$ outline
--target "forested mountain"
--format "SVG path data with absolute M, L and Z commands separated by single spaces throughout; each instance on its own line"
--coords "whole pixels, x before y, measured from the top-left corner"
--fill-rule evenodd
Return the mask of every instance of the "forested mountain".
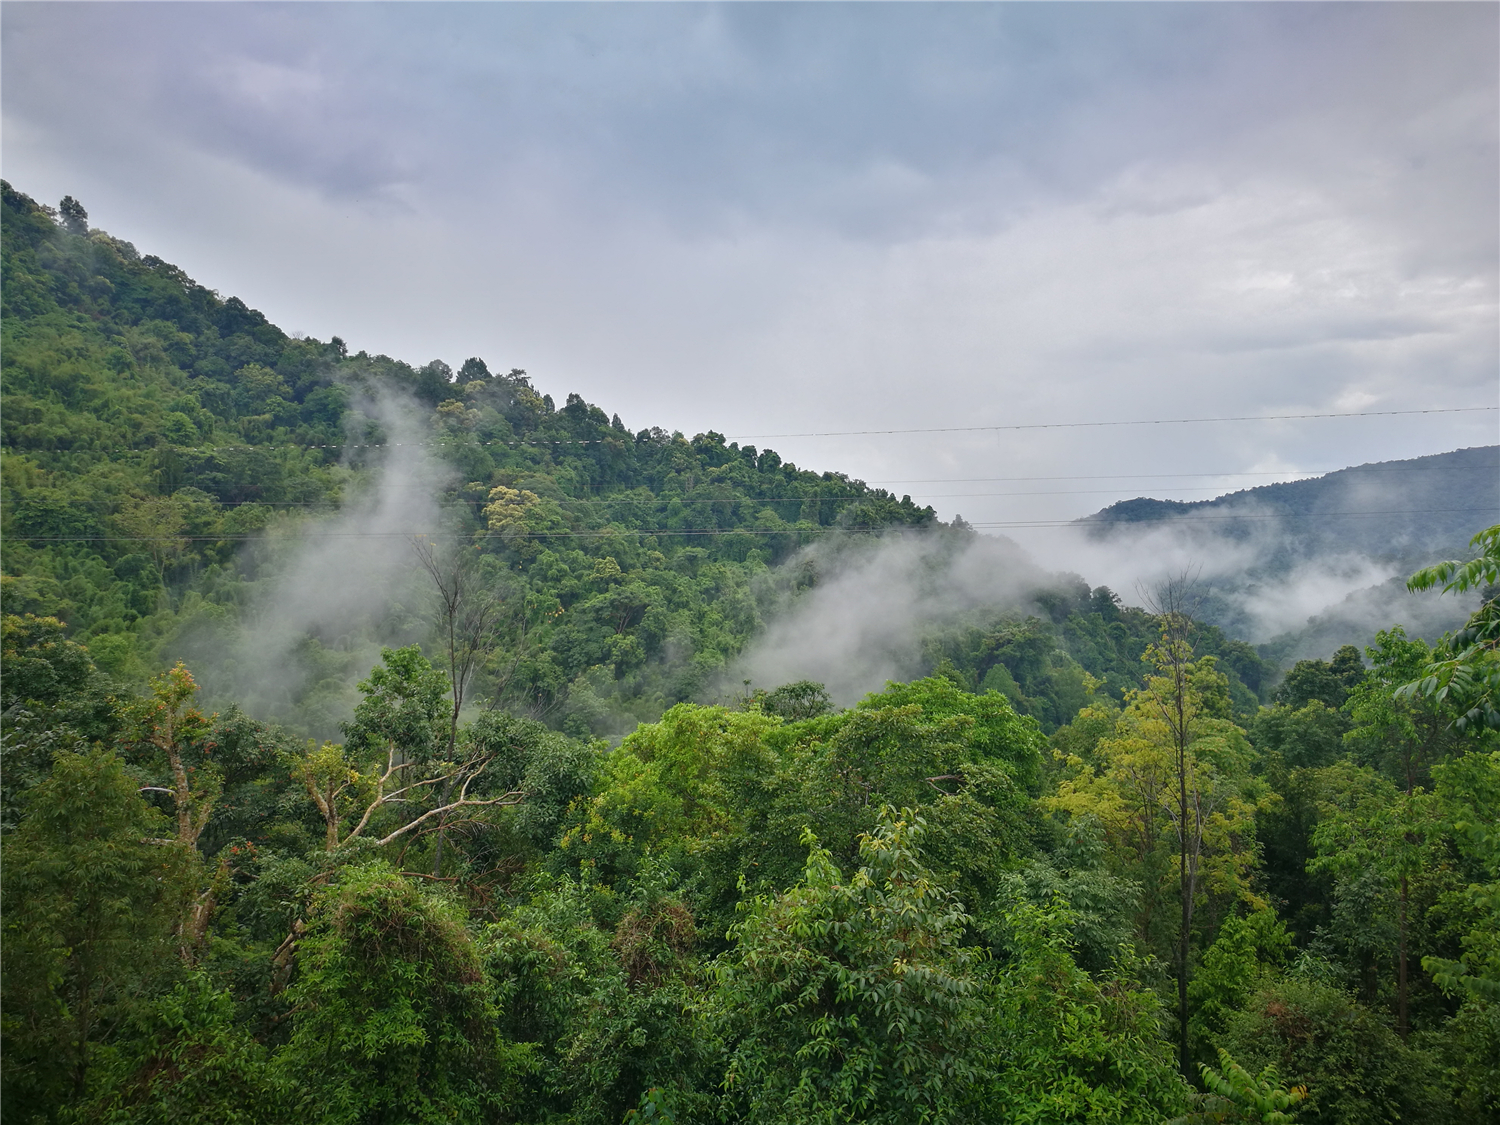
M 622 421 L 570 394 L 560 409 L 519 371 L 493 375 L 478 358 L 453 371 L 441 361 L 416 369 L 383 356 L 350 355 L 341 340 L 292 339 L 234 297 L 223 299 L 192 282 L 182 271 L 97 231 L 59 229 L 47 212 L 6 187 L 4 239 L 4 508 L 6 599 L 14 611 L 59 616 L 109 672 L 136 677 L 180 641 L 188 652 L 230 642 L 215 629 L 227 614 L 253 603 L 276 549 L 245 544 L 317 529 L 320 516 L 404 489 L 430 489 L 432 505 L 395 496 L 405 522 L 394 545 L 366 533 L 348 543 L 358 552 L 399 552 L 411 564 L 411 535 L 481 531 L 489 548 L 482 562 L 487 578 L 504 584 L 522 619 L 509 623 L 531 641 L 509 680 L 511 698 L 550 715 L 592 668 L 626 683 L 610 695 L 656 708 L 693 696 L 760 624 L 751 578 L 822 533 L 935 526 L 934 512 L 836 473 L 813 473 L 711 433 L 689 439 L 657 429 L 628 433 Z M 313 634 L 295 652 L 273 654 L 302 664 L 312 693 L 331 676 L 358 679 L 335 637 Z M 406 639 L 407 624 L 386 619 L 360 623 L 377 640 Z M 391 433 L 428 454 L 419 464 L 386 458 Z M 318 705 L 300 685 L 274 709 L 285 717 Z
M 427 588 L 390 577 L 418 571 L 413 535 L 478 537 L 484 553 L 472 563 L 505 601 L 497 625 L 509 640 L 476 676 L 481 692 L 578 735 L 620 735 L 679 701 L 701 699 L 779 605 L 875 533 L 910 529 L 962 549 L 973 533 L 944 526 L 931 511 L 836 472 L 813 473 L 711 433 L 689 439 L 653 428 L 630 434 L 620 420 L 570 394 L 560 409 L 520 371 L 492 375 L 481 359 L 415 368 L 382 356 L 350 355 L 342 340 L 291 339 L 237 299 L 210 294 L 179 270 L 96 231 L 71 230 L 7 187 L 5 198 L 4 590 L 9 611 L 59 617 L 105 671 L 139 681 L 154 665 L 187 658 L 213 701 L 232 699 L 315 734 L 332 735 L 355 701 L 353 685 L 383 645 L 433 640 Z M 928 640 L 927 671 L 946 658 L 972 688 L 997 687 L 1051 731 L 1084 703 L 1083 674 L 1102 679 L 1121 700 L 1155 631 L 1148 616 L 1075 579 L 1037 575 L 1035 593 L 968 618 Z M 1199 645 L 1225 659 L 1240 712 L 1253 711 L 1272 674 L 1251 649 L 1207 629 Z M 329 617 L 300 601 L 299 587 L 347 586 L 373 552 L 390 564 L 367 574 L 363 609 Z M 326 566 L 299 565 L 289 541 L 334 534 L 343 549 Z M 838 542 L 791 572 L 770 570 L 810 543 Z M 266 639 L 265 622 L 295 614 L 297 635 Z
M 1192 557 L 1199 584 L 1197 614 L 1238 638 L 1255 641 L 1262 656 L 1283 667 L 1302 657 L 1326 657 L 1344 644 L 1359 644 L 1375 630 L 1399 620 L 1410 633 L 1432 639 L 1459 625 L 1473 606 L 1408 597 L 1404 577 L 1434 556 L 1459 553 L 1475 528 L 1500 520 L 1500 447 L 1488 446 L 1405 460 L 1367 464 L 1300 481 L 1256 487 L 1204 501 L 1186 502 L 1141 498 L 1117 503 L 1077 522 L 1091 541 L 1117 550 L 1148 555 L 1170 545 L 1175 555 Z
M 1261 565 L 1267 574 L 1283 573 L 1299 561 L 1319 556 L 1362 554 L 1414 570 L 1435 553 L 1457 554 L 1477 527 L 1500 519 L 1500 446 L 1485 446 L 1399 461 L 1370 463 L 1303 480 L 1259 486 L 1203 501 L 1175 501 L 1140 498 L 1118 502 L 1080 521 L 1096 539 L 1129 538 L 1134 525 L 1199 522 L 1202 533 L 1226 540 L 1263 540 Z
M 1279 676 L 1256 650 L 1186 613 L 1182 588 L 1164 588 L 1152 614 L 1076 577 L 1047 575 L 912 501 L 709 435 L 637 430 L 574 395 L 559 407 L 521 372 L 492 373 L 481 359 L 419 367 L 282 332 L 257 313 L 95 229 L 74 199 L 54 211 L 3 187 L 3 665 L 0 670 L 3 981 L 0 1110 L 18 1122 L 473 1123 L 768 1122 L 1475 1122 L 1500 1120 L 1500 601 L 1500 528 L 1412 582 L 1484 600 L 1465 628 L 1433 648 L 1392 628 Z M 736 679 L 767 635 L 814 619 L 788 612 L 899 547 L 935 582 L 910 679 L 846 702 L 817 682 Z M 984 571 L 958 594 L 944 573 Z

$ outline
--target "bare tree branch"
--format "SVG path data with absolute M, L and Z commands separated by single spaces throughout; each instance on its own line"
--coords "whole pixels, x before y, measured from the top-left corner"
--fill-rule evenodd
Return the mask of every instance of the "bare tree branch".
M 509 806 L 518 804 L 525 799 L 526 793 L 518 790 L 491 799 L 461 799 L 431 810 L 378 841 L 382 845 L 392 842 L 432 818 L 441 816 L 460 808 L 476 808 L 500 805 Z

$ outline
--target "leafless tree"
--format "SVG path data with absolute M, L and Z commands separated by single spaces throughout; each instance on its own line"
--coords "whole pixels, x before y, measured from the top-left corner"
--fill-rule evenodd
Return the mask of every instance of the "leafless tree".
M 325 821 L 327 849 L 331 851 L 363 835 L 377 811 L 441 789 L 445 795 L 435 806 L 377 839 L 384 846 L 412 832 L 440 831 L 450 815 L 461 811 L 518 804 L 526 798 L 524 791 L 514 790 L 492 797 L 471 797 L 470 790 L 495 760 L 495 754 L 477 756 L 425 777 L 410 781 L 408 772 L 420 764 L 402 757 L 394 745 L 388 747 L 385 764 L 359 769 L 342 747 L 329 743 L 311 750 L 293 770 L 293 776 L 300 780 Z M 346 818 L 358 812 L 359 820 L 347 831 L 342 830 Z
M 458 542 L 443 548 L 423 536 L 412 541 L 418 560 L 431 579 L 439 613 L 439 626 L 450 683 L 451 709 L 448 730 L 447 761 L 456 760 L 459 717 L 475 675 L 496 648 L 512 612 L 503 588 L 485 578 L 478 549 Z M 440 817 L 434 854 L 433 875 L 441 874 L 446 818 Z M 458 774 L 450 774 L 444 783 L 438 805 L 448 806 Z

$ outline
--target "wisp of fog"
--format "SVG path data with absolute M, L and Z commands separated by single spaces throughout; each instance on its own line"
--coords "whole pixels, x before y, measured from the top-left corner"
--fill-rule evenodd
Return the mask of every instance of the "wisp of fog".
M 924 674 L 922 638 L 974 610 L 992 608 L 1023 613 L 1033 609 L 1035 593 L 1057 583 L 1008 540 L 978 535 L 894 533 L 877 538 L 819 542 L 805 548 L 784 566 L 789 588 L 761 638 L 732 666 L 728 679 L 767 687 L 807 679 L 824 684 L 835 705 L 846 706 L 890 680 L 906 680 Z
M 286 722 L 311 737 L 338 737 L 338 723 L 348 717 L 357 698 L 354 683 L 379 661 L 381 646 L 409 644 L 430 630 L 424 613 L 428 580 L 418 563 L 412 542 L 415 535 L 439 533 L 443 523 L 437 496 L 454 472 L 429 454 L 424 443 L 428 432 L 416 405 L 384 392 L 359 394 L 351 402 L 346 468 L 371 421 L 384 433 L 384 447 L 363 449 L 369 473 L 334 514 L 273 526 L 265 541 L 249 546 L 241 565 L 257 575 L 255 599 L 235 628 L 198 627 L 186 630 L 177 647 L 200 675 L 208 700 L 237 699 L 255 717 Z
M 1407 592 L 1404 583 L 1410 564 L 1353 551 L 1319 553 L 1299 558 L 1288 547 L 1288 529 L 1276 513 L 1246 511 L 1257 516 L 1226 536 L 1223 522 L 1193 518 L 1146 525 L 1100 540 L 1082 524 L 1054 530 L 1022 547 L 1009 539 L 978 535 L 899 533 L 860 541 L 820 542 L 805 548 L 782 568 L 781 599 L 762 636 L 729 669 L 725 682 L 768 688 L 801 679 L 821 682 L 837 705 L 848 705 L 891 680 L 903 681 L 932 671 L 924 643 L 979 611 L 1002 616 L 1041 614 L 1037 595 L 1066 586 L 1108 586 L 1130 604 L 1147 604 L 1166 581 L 1191 581 L 1200 616 L 1239 639 L 1269 644 L 1283 663 L 1307 657 L 1326 658 L 1343 643 L 1368 644 L 1376 630 L 1399 624 L 1411 635 L 1432 639 L 1459 626 L 1473 608 L 1473 600 Z

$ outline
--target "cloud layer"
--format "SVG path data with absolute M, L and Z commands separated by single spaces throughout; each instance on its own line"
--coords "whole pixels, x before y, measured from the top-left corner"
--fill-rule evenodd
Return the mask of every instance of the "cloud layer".
M 480 354 L 494 367 L 524 366 L 555 397 L 577 390 L 631 424 L 754 435 L 913 427 L 1494 405 L 1497 363 L 1497 23 L 1494 5 L 367 5 L 6 3 L 3 14 L 6 178 L 43 200 L 76 194 L 98 222 L 293 328 L 418 362 Z M 1203 497 L 1253 481 L 1232 474 L 1317 471 L 1495 441 L 1494 413 L 1018 433 L 751 438 L 801 464 L 876 480 L 980 524 L 1069 519 L 1133 494 Z

